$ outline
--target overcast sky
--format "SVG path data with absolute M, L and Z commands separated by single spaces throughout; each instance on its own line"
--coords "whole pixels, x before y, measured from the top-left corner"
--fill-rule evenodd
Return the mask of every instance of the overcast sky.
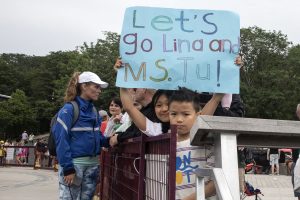
M 0 53 L 22 53 L 30 55 L 45 55 L 52 51 L 60 51 L 72 50 L 86 42 L 94 42 L 99 38 L 103 38 L 102 31 L 111 31 L 120 33 L 121 31 L 124 12 L 127 7 L 134 6 L 146 6 L 193 9 L 228 10 L 238 13 L 240 16 L 241 27 L 257 26 L 267 30 L 272 30 L 281 31 L 288 36 L 288 40 L 296 44 L 300 44 L 300 0 L 193 0 L 90 0 L 0 0 Z

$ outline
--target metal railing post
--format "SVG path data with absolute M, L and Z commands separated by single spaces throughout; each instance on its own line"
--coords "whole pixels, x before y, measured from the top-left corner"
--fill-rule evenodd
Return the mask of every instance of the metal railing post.
M 229 117 L 207 116 L 199 116 L 190 132 L 192 145 L 198 145 L 211 144 L 215 143 L 215 160 L 216 168 L 213 169 L 211 175 L 215 181 L 218 198 L 222 200 L 236 200 L 240 199 L 237 153 L 237 146 L 252 147 L 290 148 L 300 148 L 300 121 L 276 120 L 247 118 Z M 208 172 L 204 170 L 200 169 L 196 171 L 197 176 L 201 178 Z
M 168 200 L 170 200 L 175 199 L 176 185 L 176 153 L 177 137 L 176 132 L 177 134 L 177 127 L 175 126 L 171 126 L 170 142 L 169 151 L 169 161 L 168 182 L 168 195 L 169 193 Z
M 239 200 L 240 198 L 239 191 L 239 182 L 238 169 L 237 148 L 237 143 L 236 136 L 235 134 L 225 133 L 215 134 L 215 167 L 217 168 L 221 168 L 225 177 L 226 181 L 226 183 L 230 191 L 233 200 Z
M 146 136 L 143 133 L 141 137 L 140 151 L 140 155 L 139 170 L 139 178 L 138 195 L 138 200 L 142 200 L 144 199 L 145 189 L 145 150 L 146 146 L 145 139 Z
M 197 176 L 196 181 L 196 194 L 197 200 L 205 200 L 205 186 L 204 177 L 200 176 Z

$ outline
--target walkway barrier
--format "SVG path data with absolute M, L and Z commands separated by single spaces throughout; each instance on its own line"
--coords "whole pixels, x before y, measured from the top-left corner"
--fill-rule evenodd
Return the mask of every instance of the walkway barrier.
M 167 133 L 156 137 L 147 137 L 143 135 L 139 137 L 130 139 L 123 143 L 111 149 L 107 152 L 103 152 L 101 156 L 101 174 L 100 197 L 101 200 L 115 200 L 119 199 L 126 200 L 142 200 L 146 199 L 165 200 L 175 200 L 175 194 L 176 146 L 176 135 L 173 127 L 171 133 Z
M 238 169 L 237 146 L 250 147 L 288 148 L 300 148 L 300 121 L 275 120 L 242 118 L 228 117 L 206 116 L 199 116 L 191 131 L 191 145 L 215 144 L 215 168 L 211 169 L 200 169 L 196 171 L 198 177 L 196 182 L 197 200 L 204 200 L 204 176 L 209 175 L 213 177 L 218 197 L 219 200 L 240 200 Z
M 55 164 L 55 158 L 51 156 L 46 152 L 48 151 L 42 152 L 38 152 L 35 147 L 36 146 L 4 146 L 5 152 L 6 150 L 6 155 L 3 160 L 0 164 L 0 166 L 7 166 L 28 167 L 32 167 L 35 169 L 49 169 L 53 170 L 55 168 L 53 168 Z
M 28 167 L 32 167 L 34 166 L 35 156 L 35 147 L 33 146 L 4 146 L 5 152 L 6 150 L 6 155 L 3 161 L 2 165 L 5 166 L 13 166 Z

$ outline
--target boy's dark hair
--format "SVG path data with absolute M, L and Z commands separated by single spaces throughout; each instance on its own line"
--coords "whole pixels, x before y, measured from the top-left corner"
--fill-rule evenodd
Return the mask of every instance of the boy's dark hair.
M 200 102 L 200 98 L 198 93 L 188 89 L 184 87 L 179 87 L 179 90 L 174 91 L 170 98 L 169 99 L 169 106 L 172 102 L 176 101 L 177 102 L 185 102 L 192 103 L 195 111 L 198 112 L 201 110 Z
M 112 99 L 110 103 L 109 106 L 111 103 L 112 102 L 113 102 L 118 105 L 122 110 L 123 106 L 122 103 L 120 99 L 121 98 L 116 97 Z

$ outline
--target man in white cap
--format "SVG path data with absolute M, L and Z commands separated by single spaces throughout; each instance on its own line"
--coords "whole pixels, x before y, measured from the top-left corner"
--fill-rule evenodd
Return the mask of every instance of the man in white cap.
M 27 141 L 28 139 L 28 135 L 26 129 L 22 134 L 22 139 L 23 141 Z

